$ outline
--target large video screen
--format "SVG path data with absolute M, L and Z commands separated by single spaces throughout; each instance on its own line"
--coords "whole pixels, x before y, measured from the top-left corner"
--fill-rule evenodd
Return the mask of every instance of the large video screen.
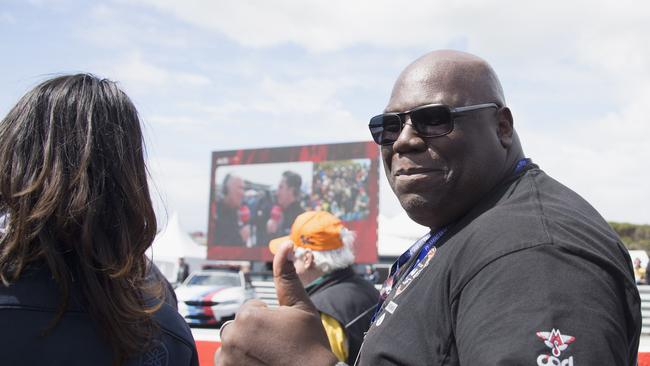
M 328 211 L 342 220 L 345 226 L 356 233 L 355 250 L 357 263 L 374 263 L 377 259 L 378 171 L 378 148 L 373 142 L 350 143 L 239 150 L 213 152 L 212 161 L 210 207 L 208 227 L 208 259 L 269 261 L 273 258 L 268 248 L 269 240 L 288 235 L 295 217 L 304 211 L 317 210 Z

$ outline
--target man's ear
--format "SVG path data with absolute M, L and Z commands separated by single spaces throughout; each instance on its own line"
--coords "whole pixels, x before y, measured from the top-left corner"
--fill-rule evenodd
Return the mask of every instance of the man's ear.
M 306 269 L 307 269 L 311 268 L 314 263 L 314 259 L 313 254 L 310 250 L 308 250 L 304 253 L 303 257 L 304 265 Z
M 508 107 L 501 107 L 497 112 L 497 120 L 498 124 L 497 129 L 497 134 L 502 146 L 507 149 L 512 145 L 514 133 L 512 113 Z

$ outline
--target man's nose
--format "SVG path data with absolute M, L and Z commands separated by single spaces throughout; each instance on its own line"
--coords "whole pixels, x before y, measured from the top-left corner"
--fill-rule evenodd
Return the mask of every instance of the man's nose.
M 406 117 L 401 117 L 406 119 L 401 131 L 397 139 L 393 145 L 393 150 L 399 153 L 403 153 L 411 151 L 422 151 L 426 149 L 426 144 L 424 140 L 417 132 L 411 123 L 410 116 L 404 116 Z

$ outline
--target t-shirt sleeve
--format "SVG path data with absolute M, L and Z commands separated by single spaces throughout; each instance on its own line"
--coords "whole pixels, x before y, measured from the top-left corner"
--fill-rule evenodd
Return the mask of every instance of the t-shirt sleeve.
M 321 313 L 321 320 L 327 335 L 330 345 L 332 351 L 340 361 L 345 362 L 347 359 L 349 354 L 347 337 L 341 324 L 334 318 L 325 313 Z
M 586 365 L 635 365 L 638 331 L 633 319 L 638 319 L 632 312 L 640 311 L 638 305 L 633 303 L 634 296 L 633 291 L 615 271 L 577 256 L 553 245 L 542 245 L 506 255 L 491 262 L 473 275 L 452 300 L 452 310 L 454 314 L 454 332 L 460 365 L 539 365 L 543 366 Z

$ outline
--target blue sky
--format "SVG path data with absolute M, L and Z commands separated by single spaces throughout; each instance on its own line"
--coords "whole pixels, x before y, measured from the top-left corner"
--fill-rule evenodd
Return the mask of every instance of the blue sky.
M 0 0 L 0 68 L 0 114 L 4 115 L 24 92 L 49 76 L 72 72 L 89 72 L 118 81 L 137 105 L 146 126 L 149 159 L 159 215 L 177 211 L 186 230 L 206 230 L 208 208 L 210 152 L 215 150 L 369 140 L 366 120 L 384 108 L 394 79 L 409 62 L 431 49 L 450 48 L 472 52 L 488 60 L 499 74 L 525 150 L 542 168 L 589 200 L 608 220 L 650 223 L 648 102 L 650 98 L 650 11 L 645 3 L 628 1 L 535 1 L 504 2 L 490 1 L 310 1 L 115 0 L 111 1 L 52 0 Z M 391 217 L 402 211 L 382 180 L 381 213 Z

